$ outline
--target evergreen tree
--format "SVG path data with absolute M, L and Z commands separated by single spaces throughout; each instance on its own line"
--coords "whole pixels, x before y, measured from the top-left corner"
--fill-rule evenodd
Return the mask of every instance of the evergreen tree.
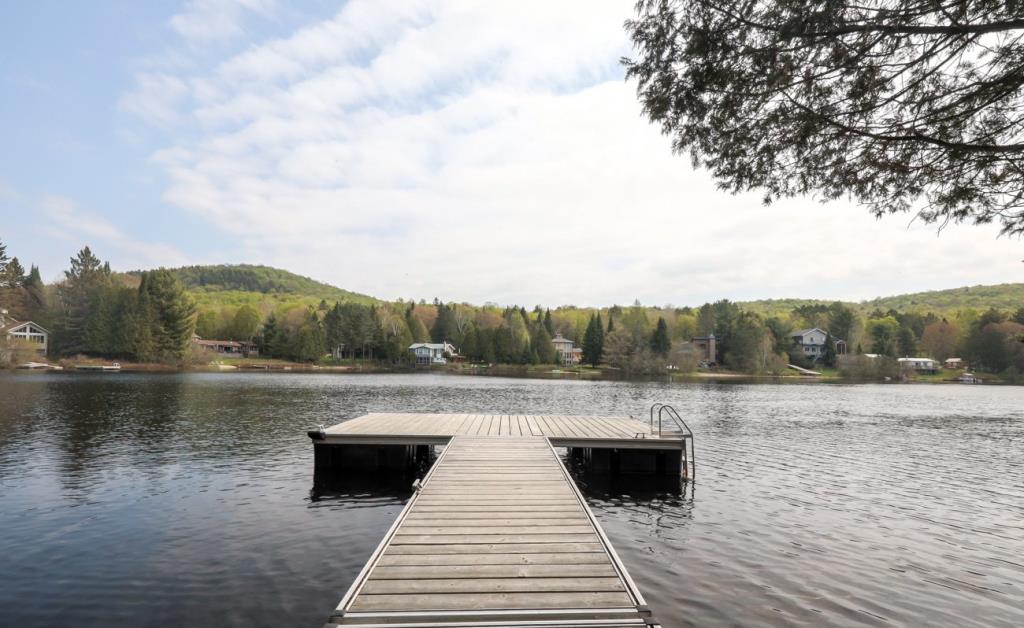
M 0 240 L 0 273 L 3 273 L 9 260 L 6 253 L 6 245 Z
M 830 332 L 827 332 L 822 357 L 823 365 L 830 367 L 834 367 L 836 364 L 835 340 Z
M 111 331 L 114 327 L 114 316 L 112 310 L 112 294 L 115 290 L 111 287 L 105 286 L 95 289 L 90 296 L 89 305 L 83 325 L 82 350 L 87 353 L 97 355 L 110 355 L 112 343 Z
M 147 295 L 152 309 L 150 319 L 155 349 L 159 355 L 175 359 L 183 358 L 189 347 L 195 327 L 195 304 L 182 285 L 170 272 L 163 269 L 143 273 L 140 281 L 139 292 Z
M 480 360 L 488 364 L 497 362 L 495 342 L 495 330 L 477 328 L 477 351 Z
M 44 286 L 38 266 L 32 265 L 29 273 L 24 283 L 25 288 L 30 300 L 29 305 L 29 318 L 34 319 L 40 318 L 47 305 Z
M 437 317 L 431 329 L 430 335 L 431 339 L 434 343 L 438 343 L 455 340 L 456 335 L 456 326 L 453 312 L 451 307 L 440 302 L 437 307 Z
M 318 360 L 326 353 L 326 337 L 318 316 L 314 310 L 310 309 L 306 314 L 304 321 L 295 334 L 290 353 L 292 358 L 298 361 L 311 362 Z
M 323 320 L 323 326 L 325 333 L 325 339 L 327 350 L 333 354 L 344 347 L 344 338 L 340 305 L 336 302 L 334 306 L 328 311 Z
M 12 257 L 0 273 L 0 285 L 9 288 L 16 288 L 21 287 L 25 284 L 26 280 L 25 272 L 17 257 Z
M 913 357 L 917 352 L 917 339 L 912 328 L 907 325 L 901 325 L 897 335 L 898 352 L 904 357 Z
M 264 323 L 258 344 L 260 353 L 267 356 L 273 357 L 278 355 L 279 331 L 277 317 L 272 311 Z
M 613 317 L 612 316 L 610 311 L 609 314 L 607 329 L 606 332 L 608 334 L 612 333 L 615 330 Z
M 652 335 L 650 345 L 653 352 L 660 357 L 667 358 L 671 348 L 671 341 L 669 337 L 667 324 L 663 317 L 659 317 L 656 327 Z
M 429 333 L 421 319 L 416 316 L 411 316 L 406 319 L 414 342 L 419 343 L 427 342 L 431 339 Z
M 591 316 L 590 321 L 585 332 L 582 350 L 582 358 L 585 363 L 596 366 L 600 363 L 603 352 L 603 343 L 604 339 L 603 328 L 599 313 Z
M 117 330 L 118 337 L 116 341 L 119 353 L 132 356 L 138 361 L 148 361 L 155 358 L 155 347 L 152 334 L 152 311 L 148 294 L 140 292 L 134 295 L 125 289 L 128 294 L 123 297 L 123 307 Z
M 543 324 L 545 329 L 549 336 L 549 337 L 553 337 L 555 333 L 552 317 L 549 309 L 546 309 L 544 315 Z
M 532 357 L 536 356 L 536 364 L 554 364 L 557 360 L 554 346 L 545 326 L 542 324 L 537 325 L 531 340 Z
M 55 343 L 64 354 L 74 354 L 85 350 L 84 326 L 89 312 L 89 306 L 94 292 L 106 286 L 110 279 L 109 266 L 105 266 L 86 245 L 70 262 L 70 269 L 65 271 L 65 280 L 58 291 L 63 305 L 62 311 L 63 317 L 62 324 L 55 334 Z

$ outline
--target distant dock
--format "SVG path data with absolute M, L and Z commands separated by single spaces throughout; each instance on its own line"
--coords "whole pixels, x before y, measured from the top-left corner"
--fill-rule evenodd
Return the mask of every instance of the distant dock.
M 553 447 L 568 447 L 571 459 L 598 474 L 688 475 L 686 444 L 693 434 L 654 428 L 653 411 L 650 423 L 627 417 L 442 414 L 369 414 L 313 433 L 317 471 L 395 470 L 414 460 L 426 460 L 433 445 L 446 446 L 330 618 L 327 625 L 456 628 L 488 626 L 510 628 L 599 628 L 657 626 L 640 594 Z

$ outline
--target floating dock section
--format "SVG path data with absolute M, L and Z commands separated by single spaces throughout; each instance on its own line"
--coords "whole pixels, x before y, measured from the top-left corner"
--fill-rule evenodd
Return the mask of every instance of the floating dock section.
M 463 414 L 371 413 L 310 434 L 314 441 L 315 461 L 318 470 L 365 469 L 398 470 L 408 467 L 410 455 L 421 460 L 425 459 L 431 446 L 447 444 L 454 436 L 545 437 L 554 447 L 567 447 L 571 458 L 589 472 L 616 474 L 651 474 L 674 477 L 687 474 L 686 435 L 680 432 L 663 432 L 650 423 L 628 417 Z
M 568 447 L 571 458 L 600 472 L 678 475 L 685 469 L 685 435 L 653 434 L 649 424 L 632 418 L 491 415 L 369 414 L 313 433 L 317 470 L 397 469 L 411 461 L 428 459 L 431 446 L 446 446 L 331 616 L 326 626 L 358 625 L 396 628 L 553 627 L 600 628 L 657 626 L 645 602 L 553 447 Z

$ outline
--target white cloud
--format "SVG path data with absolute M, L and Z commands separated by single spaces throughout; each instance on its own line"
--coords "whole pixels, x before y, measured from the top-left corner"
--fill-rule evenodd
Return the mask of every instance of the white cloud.
M 196 42 L 232 38 L 240 35 L 244 32 L 241 22 L 247 12 L 268 14 L 274 6 L 272 0 L 189 0 L 181 13 L 174 15 L 170 20 L 170 26 L 184 39 Z
M 93 249 L 98 249 L 101 244 L 104 252 L 109 252 L 109 256 L 120 268 L 145 268 L 155 266 L 169 266 L 188 264 L 188 258 L 174 246 L 140 240 L 125 233 L 108 221 L 93 213 L 82 211 L 73 200 L 62 196 L 46 196 L 39 203 L 39 208 L 47 219 L 46 228 L 51 235 L 67 241 L 90 244 Z
M 190 90 L 184 81 L 172 75 L 151 73 L 141 73 L 136 76 L 136 81 L 134 89 L 122 97 L 119 102 L 120 108 L 139 117 L 150 124 L 163 125 L 170 125 L 180 120 L 180 110 Z
M 237 244 L 237 259 L 259 260 L 374 295 L 548 304 L 629 302 L 636 296 L 649 303 L 697 303 L 705 299 L 799 296 L 862 298 L 895 292 L 972 283 L 1019 280 L 1020 242 L 995 239 L 994 228 L 951 227 L 938 239 L 933 227 L 905 226 L 907 216 L 874 221 L 862 207 L 799 198 L 763 208 L 755 195 L 730 196 L 717 191 L 705 172 L 692 172 L 687 158 L 671 155 L 669 141 L 641 119 L 632 86 L 625 84 L 616 60 L 629 50 L 620 24 L 630 15 L 632 2 L 488 3 L 376 2 L 352 0 L 334 17 L 283 37 L 255 44 L 203 74 L 161 77 L 156 86 L 171 85 L 170 113 L 155 105 L 137 107 L 159 122 L 198 123 L 199 137 L 181 134 L 153 156 L 170 180 L 164 199 L 215 224 Z

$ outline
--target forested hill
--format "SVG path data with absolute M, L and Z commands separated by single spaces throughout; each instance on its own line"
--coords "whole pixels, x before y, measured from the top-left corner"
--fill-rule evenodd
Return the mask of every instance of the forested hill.
M 265 295 L 275 301 L 294 301 L 309 302 L 322 300 L 370 304 L 379 301 L 373 297 L 349 291 L 287 271 L 263 265 L 235 264 L 191 266 L 169 269 L 197 299 L 200 305 L 235 304 L 260 300 L 260 295 Z
M 993 307 L 1003 310 L 1013 310 L 1024 306 L 1024 283 L 981 285 L 942 290 L 913 293 L 877 298 L 872 300 L 846 304 L 864 313 L 876 310 L 887 311 L 891 309 L 904 312 L 921 311 L 944 312 L 968 308 L 981 310 Z M 810 299 L 767 299 L 738 303 L 742 308 L 766 315 L 776 315 L 785 314 L 802 305 L 828 304 L 829 301 Z

